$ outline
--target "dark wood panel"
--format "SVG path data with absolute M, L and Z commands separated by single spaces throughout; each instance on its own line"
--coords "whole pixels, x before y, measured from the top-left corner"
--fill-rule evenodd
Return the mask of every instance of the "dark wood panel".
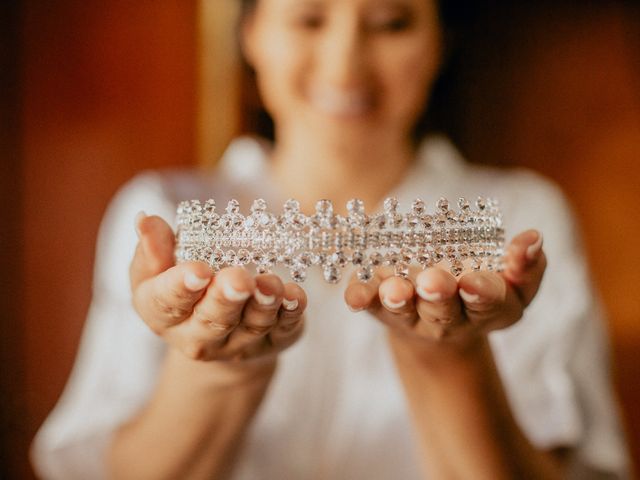
M 98 224 L 108 200 L 120 184 L 142 169 L 193 163 L 195 150 L 196 32 L 196 2 L 179 0 L 108 1 L 60 0 L 54 2 L 26 1 L 23 26 L 24 54 L 23 166 L 25 182 L 23 201 L 25 240 L 24 276 L 26 280 L 24 297 L 26 378 L 25 400 L 29 413 L 25 432 L 29 438 L 58 398 L 72 364 L 90 296 L 94 247 Z

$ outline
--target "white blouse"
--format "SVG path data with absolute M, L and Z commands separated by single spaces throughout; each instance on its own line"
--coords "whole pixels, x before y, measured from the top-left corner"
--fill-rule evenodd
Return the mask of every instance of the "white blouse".
M 393 193 L 406 208 L 418 196 L 433 205 L 437 198 L 493 196 L 501 201 L 508 238 L 530 227 L 543 232 L 549 265 L 538 295 L 516 326 L 490 334 L 491 344 L 516 420 L 537 447 L 573 446 L 580 463 L 627 478 L 628 461 L 609 378 L 607 341 L 598 298 L 592 287 L 570 209 L 558 188 L 531 171 L 497 169 L 465 163 L 446 137 L 432 136 L 424 141 L 411 171 Z M 242 447 L 233 479 L 345 479 L 420 479 L 421 475 L 415 437 L 404 395 L 385 339 L 384 327 L 366 313 L 352 314 L 341 299 L 345 284 L 329 285 L 313 272 L 302 286 L 309 294 L 306 329 L 302 339 L 281 355 L 279 367 Z M 183 199 L 215 197 L 219 205 L 234 197 L 246 208 L 254 198 L 263 197 L 274 207 L 283 202 L 270 179 L 267 144 L 247 137 L 234 140 L 213 175 L 191 170 L 154 171 L 142 173 L 125 185 L 113 199 L 103 220 L 97 246 L 93 297 L 76 362 L 64 393 L 38 433 L 32 449 L 32 460 L 40 477 L 55 479 L 98 479 L 106 476 L 104 456 L 112 431 L 142 408 L 152 395 L 165 350 L 164 342 L 148 329 L 132 308 L 127 270 L 137 241 L 132 222 L 137 211 L 160 215 L 172 224 L 177 203 Z

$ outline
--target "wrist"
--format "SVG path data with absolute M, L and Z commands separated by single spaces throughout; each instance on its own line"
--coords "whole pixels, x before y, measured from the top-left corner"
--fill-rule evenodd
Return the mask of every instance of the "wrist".
M 240 388 L 253 385 L 268 383 L 272 378 L 277 366 L 277 356 L 273 355 L 257 358 L 233 361 L 202 361 L 189 358 L 180 351 L 169 347 L 166 360 L 173 368 L 177 368 L 199 385 L 205 388 Z
M 413 367 L 418 366 L 436 371 L 449 370 L 456 368 L 462 368 L 470 366 L 477 366 L 486 359 L 490 349 L 487 336 L 482 334 L 475 335 L 463 341 L 445 341 L 437 342 L 416 338 L 412 338 L 396 332 L 388 330 L 388 340 L 397 365 L 401 367 Z

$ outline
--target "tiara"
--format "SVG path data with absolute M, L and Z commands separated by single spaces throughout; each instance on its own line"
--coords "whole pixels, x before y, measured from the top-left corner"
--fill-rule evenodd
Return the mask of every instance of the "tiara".
M 501 212 L 496 200 L 478 197 L 473 208 L 468 200 L 459 198 L 455 211 L 444 197 L 439 199 L 433 212 L 429 213 L 423 199 L 414 200 L 408 213 L 400 213 L 397 198 L 387 198 L 384 202 L 384 212 L 367 216 L 362 200 L 354 199 L 347 202 L 347 216 L 335 214 L 331 200 L 318 200 L 314 215 L 301 214 L 299 202 L 293 199 L 286 200 L 281 214 L 269 213 L 265 199 L 255 199 L 247 216 L 241 214 L 238 200 L 230 200 L 223 214 L 216 213 L 216 203 L 212 198 L 203 203 L 197 200 L 182 201 L 177 208 L 176 255 L 177 262 L 204 261 L 215 271 L 227 266 L 255 265 L 257 273 L 269 273 L 277 264 L 287 267 L 294 282 L 304 282 L 309 267 L 320 266 L 327 283 L 338 283 L 342 269 L 351 265 L 356 267 L 358 280 L 365 283 L 372 278 L 377 267 L 392 267 L 395 275 L 407 277 L 411 263 L 427 268 L 445 261 L 453 275 L 458 276 L 467 270 L 501 270 L 504 240 Z

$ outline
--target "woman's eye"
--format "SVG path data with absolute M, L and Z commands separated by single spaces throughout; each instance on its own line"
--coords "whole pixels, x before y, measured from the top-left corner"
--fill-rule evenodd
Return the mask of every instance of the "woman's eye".
M 304 15 L 299 17 L 294 21 L 295 25 L 301 28 L 311 30 L 317 30 L 323 26 L 324 20 L 321 15 Z
M 395 33 L 405 31 L 410 27 L 411 23 L 410 19 L 406 17 L 396 17 L 372 22 L 371 26 L 373 30 L 391 33 Z

